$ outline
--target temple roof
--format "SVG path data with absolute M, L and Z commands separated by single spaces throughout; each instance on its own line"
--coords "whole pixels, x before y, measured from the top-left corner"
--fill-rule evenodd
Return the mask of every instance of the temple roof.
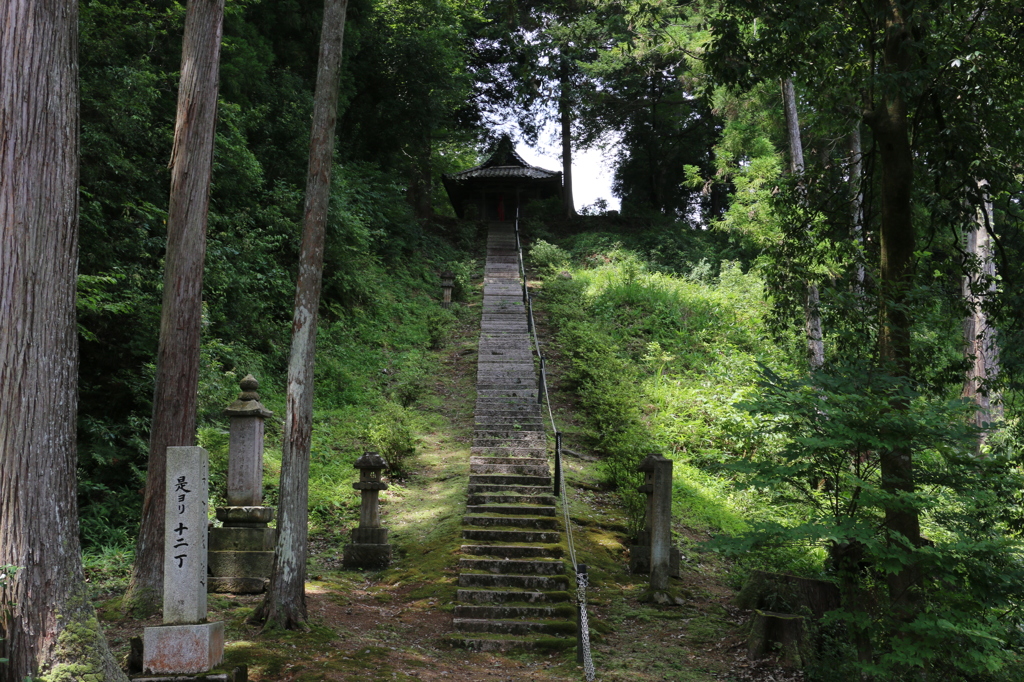
M 511 179 L 526 179 L 545 180 L 560 176 L 560 172 L 551 171 L 530 165 L 516 153 L 513 143 L 509 135 L 505 134 L 500 140 L 491 156 L 485 163 L 461 172 L 446 175 L 445 179 L 457 182 L 465 180 L 490 178 Z
M 506 192 L 518 202 L 521 198 L 525 200 L 561 196 L 562 176 L 561 171 L 551 171 L 530 165 L 516 153 L 511 139 L 507 134 L 502 136 L 488 160 L 480 165 L 461 172 L 442 175 L 442 181 L 457 216 L 464 219 L 466 204 L 476 204 L 481 212 L 487 212 L 482 203 L 486 194 L 495 197 Z

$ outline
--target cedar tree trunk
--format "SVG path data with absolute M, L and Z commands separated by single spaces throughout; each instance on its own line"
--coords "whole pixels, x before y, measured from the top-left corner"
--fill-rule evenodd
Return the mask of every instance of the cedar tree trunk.
M 127 680 L 111 654 L 89 599 L 82 570 L 76 491 L 77 332 L 76 299 L 78 244 L 78 140 L 77 3 L 73 0 L 0 0 L 0 313 L 0 577 L 0 656 L 10 660 L 0 666 L 0 681 L 15 682 L 40 675 L 63 679 Z
M 791 160 L 791 171 L 798 180 L 798 195 L 802 205 L 806 207 L 806 188 L 803 177 L 805 167 L 794 86 L 790 78 L 784 78 L 782 85 L 784 106 Z M 824 363 L 824 351 L 820 310 L 820 301 L 818 287 L 809 281 L 806 285 L 805 308 L 805 330 L 807 341 L 807 349 L 809 365 L 812 371 L 821 368 Z
M 267 628 L 305 629 L 307 617 L 304 588 L 307 558 L 308 516 L 308 480 L 314 381 L 315 340 L 322 279 L 326 220 L 329 204 L 339 83 L 347 0 L 325 0 L 310 146 L 302 240 L 293 319 L 292 343 L 289 362 L 278 520 L 278 537 L 269 590 L 264 600 L 251 618 L 251 622 L 264 623 Z
M 858 260 L 856 264 L 855 280 L 859 289 L 863 287 L 865 276 L 865 268 L 863 256 L 863 246 L 864 238 L 863 229 L 864 217 L 863 204 L 864 196 L 862 188 L 863 164 L 862 139 L 859 121 L 854 126 L 849 139 L 850 153 L 849 179 L 851 203 L 851 233 L 858 247 Z
M 912 283 L 915 240 L 911 203 L 913 183 L 913 163 L 907 102 L 901 91 L 895 87 L 878 95 L 873 107 L 865 117 L 873 132 L 878 149 L 881 168 L 880 284 L 882 296 L 879 342 L 880 358 L 896 376 L 909 377 L 911 356 L 910 333 L 911 321 L 906 307 L 907 295 Z M 918 577 L 910 554 L 921 542 L 919 512 L 904 498 L 915 491 L 913 455 L 908 446 L 895 446 L 880 453 L 881 484 L 884 491 L 894 497 L 885 510 L 884 524 L 892 547 L 907 552 L 903 568 L 887 576 L 889 595 L 898 619 L 905 620 L 912 618 L 916 600 L 913 591 Z M 887 17 L 883 46 L 883 69 L 890 74 L 907 73 L 912 67 L 911 30 L 908 6 L 893 0 L 878 0 L 879 11 Z M 905 399 L 894 399 L 891 404 L 892 409 L 904 411 L 910 407 Z
M 563 197 L 564 213 L 567 218 L 575 217 L 576 213 L 574 204 L 572 172 L 572 152 L 571 127 L 572 119 L 570 91 L 569 64 L 567 57 L 561 56 L 559 71 L 559 106 L 563 176 Z
M 155 612 L 162 604 L 166 449 L 170 446 L 194 446 L 202 311 L 202 284 L 210 185 L 213 156 L 219 76 L 219 56 L 225 0 L 189 0 L 185 21 L 180 80 L 174 139 L 170 162 L 171 176 L 162 308 L 149 449 L 149 459 L 140 531 L 131 579 L 124 601 L 125 608 L 140 615 Z

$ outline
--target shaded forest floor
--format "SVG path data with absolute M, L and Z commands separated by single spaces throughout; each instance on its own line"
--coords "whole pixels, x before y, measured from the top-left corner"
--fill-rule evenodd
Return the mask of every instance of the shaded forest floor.
M 341 558 L 354 518 L 346 526 L 312 529 L 307 602 L 310 624 L 309 632 L 261 632 L 245 622 L 261 596 L 209 595 L 210 620 L 225 620 L 227 629 L 226 667 L 246 663 L 252 682 L 313 682 L 321 680 L 456 680 L 460 681 L 525 680 L 583 680 L 573 649 L 547 654 L 506 654 L 477 653 L 451 647 L 452 619 L 472 435 L 478 315 L 470 316 L 443 350 L 443 370 L 435 379 L 430 395 L 413 406 L 424 417 L 419 450 L 406 478 L 382 495 L 382 513 L 397 553 L 392 567 L 378 572 L 342 570 Z M 566 458 L 565 470 L 578 559 L 590 567 L 592 588 L 589 593 L 591 626 L 599 635 L 592 647 L 598 679 L 623 681 L 798 680 L 799 676 L 745 660 L 744 615 L 730 605 L 729 567 L 717 556 L 687 549 L 680 579 L 672 586 L 687 598 L 685 606 L 661 607 L 640 603 L 637 598 L 645 588 L 645 577 L 629 575 L 625 516 L 614 493 L 600 488 L 594 459 L 581 452 L 582 458 Z M 122 617 L 118 595 L 98 584 L 96 602 L 115 652 L 126 659 L 131 637 L 142 635 L 142 627 L 159 624 L 159 616 L 145 621 Z M 552 399 L 557 422 L 572 431 L 572 394 L 559 390 L 555 379 Z M 692 549 L 700 539 L 693 530 L 678 525 L 674 530 Z M 559 359 L 552 355 L 547 366 L 551 377 L 559 376 Z M 480 310 L 478 290 L 463 305 Z

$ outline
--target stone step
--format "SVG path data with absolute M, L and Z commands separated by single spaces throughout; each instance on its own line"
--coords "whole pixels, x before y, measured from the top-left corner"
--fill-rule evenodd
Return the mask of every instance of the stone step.
M 563 548 L 559 546 L 513 545 L 461 545 L 461 554 L 476 556 L 491 556 L 509 558 L 538 558 L 542 557 L 556 559 L 563 557 Z
M 502 474 L 506 475 L 521 476 L 545 477 L 550 476 L 550 470 L 547 463 L 540 465 L 491 464 L 481 463 L 471 464 L 470 475 Z
M 528 331 L 528 324 L 525 318 L 519 319 L 510 319 L 486 320 L 482 321 L 481 326 L 483 330 L 491 332 L 501 332 L 524 333 Z
M 511 396 L 479 397 L 475 403 L 475 407 L 480 408 L 488 408 L 492 409 L 497 408 L 509 410 L 521 410 L 525 409 L 535 411 L 538 415 L 542 415 L 543 411 L 541 404 L 536 398 L 525 395 L 519 395 L 517 396 Z M 525 390 L 536 390 L 538 389 L 509 388 L 504 389 L 495 389 L 510 392 L 517 392 Z
M 509 428 L 504 429 L 476 429 L 474 432 L 474 440 L 479 439 L 491 440 L 534 441 L 546 443 L 546 434 L 543 429 Z
M 537 379 L 538 375 L 532 368 L 528 370 L 522 370 L 490 368 L 485 363 L 478 368 L 476 380 L 476 384 L 505 384 L 514 389 L 524 385 L 529 389 L 538 389 Z
M 487 603 L 491 604 L 512 603 L 525 603 L 530 604 L 563 602 L 568 600 L 570 596 L 568 592 L 561 591 L 549 592 L 529 590 L 516 590 L 458 589 L 457 594 L 458 601 L 470 603 Z
M 503 344 L 518 343 L 522 344 L 522 348 L 528 348 L 532 341 L 532 335 L 525 333 L 506 333 L 481 331 L 478 342 L 481 345 L 491 342 Z
M 475 419 L 487 419 L 491 417 L 526 418 L 533 418 L 538 419 L 542 418 L 542 407 L 537 403 L 533 403 L 526 406 L 522 406 L 518 408 L 506 405 L 490 405 L 478 406 L 475 410 Z
M 480 409 L 531 410 L 537 412 L 539 416 L 543 416 L 544 410 L 539 397 L 527 395 L 519 395 L 515 396 L 488 396 L 478 397 L 473 408 L 477 414 Z M 484 390 L 490 390 L 508 392 L 538 391 L 537 387 L 520 384 L 512 386 L 490 386 L 478 387 L 477 391 Z
M 469 486 L 486 485 L 513 486 L 531 486 L 550 490 L 552 485 L 552 479 L 550 475 L 544 476 L 536 476 L 505 474 L 471 474 L 469 478 Z
M 482 373 L 494 375 L 503 375 L 507 374 L 532 376 L 536 373 L 536 369 L 532 359 L 525 361 L 498 360 L 478 362 L 478 374 Z
M 568 636 L 575 634 L 576 623 L 565 620 L 552 620 L 542 621 L 471 619 L 454 618 L 453 623 L 455 629 L 464 632 L 480 632 L 510 635 L 518 635 L 539 634 Z
M 544 517 L 523 515 L 511 516 L 495 516 L 479 514 L 468 514 L 463 517 L 463 524 L 468 526 L 481 527 L 512 528 L 539 530 L 557 530 L 559 526 L 557 517 L 551 516 Z
M 471 455 L 493 455 L 514 457 L 515 456 L 546 456 L 546 448 L 542 447 L 529 447 L 525 446 L 519 447 L 493 446 L 481 446 L 473 445 L 470 449 Z
M 531 370 L 522 372 L 510 371 L 497 372 L 496 371 L 477 371 L 476 383 L 477 387 L 482 388 L 516 390 L 516 389 L 539 390 L 538 377 L 537 373 Z
M 545 420 L 541 417 L 492 416 L 480 416 L 474 418 L 474 425 L 476 429 L 503 429 L 520 427 L 524 430 L 537 431 L 544 431 L 546 428 Z
M 559 559 L 509 559 L 503 558 L 499 559 L 485 558 L 464 558 L 459 560 L 459 567 L 461 571 L 479 572 L 488 572 L 494 574 L 517 575 L 562 575 L 566 572 L 564 563 Z
M 556 515 L 556 508 L 553 506 L 517 504 L 515 505 L 467 505 L 467 513 L 472 514 L 497 514 L 509 516 L 533 516 L 552 517 Z
M 536 575 L 514 575 L 483 573 L 474 573 L 462 572 L 459 577 L 458 587 L 486 587 L 513 588 L 544 591 L 557 590 L 566 590 L 570 587 L 568 577 L 563 575 L 552 576 Z
M 538 495 L 552 492 L 552 486 L 526 485 L 484 484 L 478 484 L 470 483 L 468 491 L 470 495 L 486 493 L 516 494 L 531 495 Z
M 511 389 L 478 389 L 478 397 L 488 399 L 497 399 L 520 398 L 528 400 L 526 401 L 536 403 L 538 393 L 538 389 L 520 388 L 515 388 Z
M 488 420 L 492 418 L 508 418 L 514 423 L 524 424 L 524 422 L 516 420 L 534 420 L 546 425 L 548 423 L 542 405 L 530 399 L 526 399 L 525 403 L 520 405 L 494 404 L 481 405 L 474 411 L 474 420 Z
M 538 389 L 537 380 L 538 374 L 534 369 L 522 370 L 501 370 L 488 367 L 486 362 L 482 366 L 478 366 L 476 381 L 478 385 L 482 383 L 495 384 L 506 384 L 510 389 L 514 390 L 521 387 L 529 389 Z
M 468 634 L 464 636 L 454 635 L 448 638 L 449 645 L 453 648 L 458 648 L 476 652 L 503 653 L 507 654 L 533 652 L 550 652 L 554 650 L 573 649 L 577 640 L 573 637 L 562 637 L 546 636 L 542 638 L 516 637 L 505 635 L 495 635 L 481 634 L 475 637 Z
M 527 465 L 547 465 L 548 461 L 546 457 L 500 457 L 478 456 L 471 456 L 470 461 L 471 465 L 478 463 L 483 464 L 504 464 Z
M 511 619 L 515 618 L 535 620 L 546 619 L 576 619 L 576 608 L 568 603 L 556 605 L 543 605 L 465 604 L 456 605 L 453 614 L 455 618 L 471 619 Z
M 541 495 L 488 494 L 470 494 L 467 501 L 467 505 L 520 504 L 528 504 L 550 506 L 554 506 L 557 500 L 553 494 Z

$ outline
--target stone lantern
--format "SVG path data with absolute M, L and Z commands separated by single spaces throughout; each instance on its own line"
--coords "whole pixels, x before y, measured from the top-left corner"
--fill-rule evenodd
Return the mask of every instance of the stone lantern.
M 448 309 L 451 307 L 452 293 L 454 286 L 455 275 L 451 270 L 447 270 L 441 273 L 441 284 L 443 293 L 442 308 Z
M 344 565 L 348 568 L 384 568 L 391 562 L 392 547 L 387 541 L 388 530 L 380 525 L 379 500 L 379 492 L 388 488 L 382 479 L 382 474 L 387 465 L 386 461 L 376 452 L 366 452 L 353 464 L 360 472 L 360 480 L 352 484 L 354 489 L 361 492 L 361 502 L 359 526 L 352 530 L 352 543 L 344 548 Z

